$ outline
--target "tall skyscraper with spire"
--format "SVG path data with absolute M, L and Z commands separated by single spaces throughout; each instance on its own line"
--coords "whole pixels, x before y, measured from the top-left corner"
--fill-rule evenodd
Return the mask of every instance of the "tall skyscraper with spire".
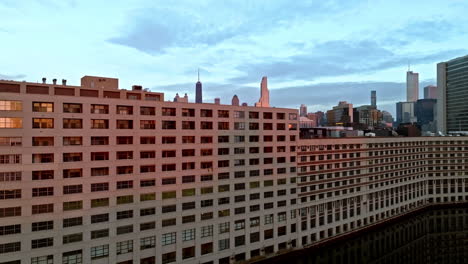
M 199 68 L 198 70 L 198 80 L 196 84 L 196 94 L 195 103 L 201 103 L 203 102 L 202 95 L 202 82 L 201 84 L 200 79 Z
M 371 92 L 371 106 L 375 107 L 376 109 L 377 105 L 377 99 L 376 92 L 377 91 L 373 90 Z
M 270 107 L 269 102 L 269 92 L 267 84 L 267 78 L 265 75 L 262 79 L 260 86 L 261 90 L 261 95 L 259 101 L 260 102 L 255 103 L 255 106 L 258 107 Z
M 418 100 L 419 94 L 419 74 L 415 72 L 411 71 L 408 71 L 407 74 L 407 83 L 406 81 L 407 87 L 407 102 L 414 102 Z

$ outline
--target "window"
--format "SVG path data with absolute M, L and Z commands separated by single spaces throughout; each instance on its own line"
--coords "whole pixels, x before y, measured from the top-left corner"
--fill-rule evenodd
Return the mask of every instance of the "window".
M 52 112 L 54 111 L 54 107 L 53 103 L 49 102 L 33 102 L 33 112 Z
M 213 252 L 213 243 L 211 242 L 203 244 L 201 246 L 201 255 L 203 255 L 208 254 Z
M 245 142 L 245 136 L 234 136 L 234 142 L 237 143 Z
M 152 120 L 140 120 L 140 129 L 156 129 L 156 121 Z
M 133 172 L 133 166 L 117 166 L 117 174 L 119 175 L 128 174 L 132 174 Z
M 22 118 L 8 117 L 0 117 L 0 128 L 22 128 Z
M 117 145 L 133 144 L 133 137 L 131 136 L 118 136 L 117 139 Z
M 72 103 L 63 103 L 63 112 L 66 113 L 82 113 L 82 104 Z
M 103 245 L 99 246 L 91 247 L 91 259 L 96 259 L 106 257 L 109 255 L 109 245 Z
M 41 222 L 36 222 L 32 223 L 31 227 L 33 232 L 46 230 L 50 230 L 54 228 L 54 224 L 53 221 L 45 221 Z
M 107 136 L 95 136 L 91 137 L 91 145 L 109 145 L 109 137 Z
M 234 125 L 234 129 L 237 130 L 245 130 L 245 123 L 243 122 L 235 122 Z
M 33 249 L 37 248 L 48 247 L 53 246 L 53 238 L 42 238 L 44 239 L 39 239 L 31 240 L 31 248 Z
M 76 233 L 74 234 L 65 235 L 64 234 L 62 243 L 65 244 L 73 243 L 75 242 L 79 242 L 83 240 L 83 234 L 81 233 Z
M 162 144 L 175 144 L 176 142 L 176 137 L 162 137 Z
M 144 106 L 140 107 L 140 115 L 155 115 L 155 107 L 142 107 Z
M 35 146 L 53 146 L 54 144 L 54 137 L 33 137 L 32 140 L 32 145 Z M 19 143 L 21 146 L 21 138 L 19 138 Z M 0 145 L 3 145 L 1 142 L 0 143 Z M 0 138 L 0 141 L 1 141 L 2 138 Z M 11 141 L 9 140 L 7 141 L 9 141 L 8 143 Z M 5 145 L 7 145 L 6 143 Z M 9 143 L 8 145 L 10 145 Z
M 219 226 L 219 232 L 220 234 L 230 232 L 230 223 L 228 222 L 223 222 L 225 223 L 220 223 Z
M 63 121 L 63 128 L 66 129 L 81 129 L 82 127 L 82 119 L 74 119 L 64 118 Z
M 14 225 L 0 226 L 0 236 L 15 234 L 21 233 L 21 224 L 16 224 Z
M 17 164 L 21 163 L 21 155 L 19 154 L 13 154 L 11 155 L 0 155 L 0 164 Z M 52 155 L 54 154 L 33 154 L 33 163 L 35 163 L 34 160 L 35 155 Z M 40 162 L 43 163 L 50 162 L 45 156 L 44 159 L 45 162 Z M 52 157 L 52 163 L 53 161 L 53 156 Z M 41 157 L 43 156 L 38 156 Z M 37 161 L 36 163 L 38 163 Z
M 176 191 L 165 191 L 167 192 L 162 192 L 162 199 L 169 199 L 176 198 Z
M 191 175 L 187 176 L 183 176 L 182 179 L 182 183 L 190 183 L 195 182 L 195 177 L 194 175 Z
M 116 128 L 119 129 L 133 129 L 133 120 L 116 120 Z
M 78 185 L 71 185 L 63 186 L 63 194 L 69 194 L 82 193 L 82 185 L 80 184 Z
M 63 211 L 78 210 L 82 209 L 83 207 L 83 202 L 81 201 L 72 201 L 68 202 L 63 202 Z
M 109 221 L 109 214 L 107 213 L 105 213 L 103 214 L 92 215 L 91 218 L 91 223 L 98 223 L 105 222 Z M 92 232 L 96 232 L 100 231 L 100 233 L 102 233 L 105 231 L 102 231 L 105 230 L 106 235 L 105 235 L 107 238 L 109 230 L 108 229 L 105 229 L 101 230 L 94 231 Z M 92 234 L 91 233 L 93 239 L 93 233 Z
M 170 252 L 168 253 L 162 254 L 162 264 L 166 264 L 171 263 L 176 261 L 176 252 Z
M 162 116 L 176 116 L 176 108 L 171 108 L 163 107 L 162 110 Z
M 2 254 L 12 252 L 21 251 L 21 242 L 14 242 L 10 243 L 0 244 L 0 254 Z
M 8 217 L 21 216 L 21 207 L 9 207 L 5 208 L 0 208 L 0 218 Z
M 63 153 L 63 162 L 75 162 L 82 161 L 82 153 Z M 53 155 L 52 153 L 51 155 Z
M 123 196 L 117 196 L 117 204 L 124 204 L 133 203 L 133 195 L 127 195 Z
M 82 137 L 63 137 L 63 146 L 71 146 L 82 145 Z M 52 144 L 53 146 L 53 142 L 52 140 Z
M 155 140 L 156 141 L 154 136 L 146 136 L 144 137 L 140 137 L 140 144 L 155 144 Z
M 201 235 L 202 239 L 204 237 L 209 237 L 213 236 L 213 225 L 209 225 L 207 226 L 202 226 L 201 229 Z
M 201 109 L 200 112 L 200 116 L 203 117 L 212 117 L 213 115 L 212 110 L 206 109 Z
M 162 121 L 162 129 L 176 129 L 176 121 L 170 121 L 164 120 L 166 121 Z
M 20 101 L 2 100 L 0 100 L 0 111 L 22 111 L 22 102 Z
M 64 228 L 76 226 L 79 226 L 83 224 L 83 218 L 81 217 L 75 217 L 71 218 L 67 218 L 63 219 L 63 226 Z
M 33 188 L 32 191 L 32 197 L 50 196 L 53 196 L 54 194 L 54 188 L 52 187 L 42 187 L 40 188 Z
M 194 117 L 195 115 L 195 109 L 186 108 L 182 108 L 182 116 L 187 117 Z
M 92 104 L 91 107 L 91 113 L 98 114 L 108 114 L 109 112 L 109 106 L 107 105 Z
M 182 129 L 187 130 L 194 130 L 195 128 L 195 121 L 182 121 Z
M 102 207 L 109 206 L 109 198 L 98 198 L 96 199 L 92 199 L 91 202 L 91 208 Z
M 182 136 L 182 143 L 185 144 L 191 144 L 195 143 L 195 136 Z
M 195 257 L 195 246 L 190 246 L 192 247 L 187 247 L 182 249 L 182 259 L 186 259 Z
M 110 236 L 109 235 L 109 229 L 101 229 L 99 230 L 95 230 L 91 231 L 91 239 L 96 239 L 106 237 Z M 92 223 L 96 223 L 98 222 L 94 222 Z M 101 221 L 99 222 L 104 222 L 102 221 Z
M 162 234 L 162 243 L 163 247 L 165 245 L 175 244 L 176 242 L 176 232 L 172 232 L 170 233 Z
M 234 118 L 245 118 L 245 112 L 243 111 L 234 111 Z
M 32 257 L 31 260 L 31 264 L 54 264 L 54 259 L 53 255 L 45 255 L 47 256 Z
M 105 176 L 109 175 L 109 168 L 107 167 L 98 167 L 96 168 L 91 168 L 91 176 Z
M 213 124 L 212 122 L 202 121 L 200 124 L 200 129 L 209 130 L 213 129 Z
M 116 110 L 116 114 L 125 115 L 132 115 L 133 113 L 133 107 L 131 106 L 117 105 Z
M 77 251 L 72 251 L 63 253 L 62 256 L 62 263 L 65 264 L 82 264 L 82 250 L 75 250 Z
M 116 232 L 117 235 L 125 234 L 130 233 L 134 232 L 133 231 L 133 225 L 125 225 L 127 226 L 123 226 L 117 227 Z
M 50 129 L 54 128 L 54 119 L 52 118 L 33 118 L 33 128 L 46 129 Z M 0 126 L 1 128 L 1 124 Z
M 149 237 L 145 237 L 140 239 L 140 249 L 142 250 L 150 248 L 154 248 L 156 244 L 156 238 L 155 236 L 151 236 Z
M 175 171 L 176 169 L 176 164 L 163 164 L 162 167 L 162 171 Z
M 91 119 L 91 128 L 94 129 L 108 129 L 109 127 L 109 120 L 105 119 Z
M 187 229 L 182 231 L 182 239 L 183 241 L 187 241 L 194 240 L 195 238 L 195 231 L 196 229 L 194 228 L 192 229 Z
M 182 165 L 182 170 L 194 170 L 195 168 L 195 162 L 183 162 Z
M 117 160 L 128 159 L 133 159 L 133 151 L 117 151 L 116 154 L 116 158 Z
M 21 181 L 22 176 L 22 172 L 21 171 L 18 171 L 14 172 L 0 172 L 0 182 L 18 181 Z M 33 171 L 33 181 L 34 179 L 34 172 L 36 171 Z
M 126 241 L 117 242 L 116 244 L 116 247 L 117 255 L 123 254 L 131 252 L 133 252 L 133 240 L 128 240 Z
M 220 240 L 219 241 L 219 247 L 218 247 L 220 251 L 223 250 L 229 249 L 230 245 L 230 241 L 229 238 L 224 239 Z

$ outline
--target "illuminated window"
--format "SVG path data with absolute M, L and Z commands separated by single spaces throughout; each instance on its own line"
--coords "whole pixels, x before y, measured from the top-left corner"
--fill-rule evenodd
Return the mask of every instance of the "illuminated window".
M 22 118 L 8 117 L 0 117 L 0 128 L 22 128 Z
M 20 101 L 16 101 L 0 100 L 0 111 L 22 111 L 22 102 Z

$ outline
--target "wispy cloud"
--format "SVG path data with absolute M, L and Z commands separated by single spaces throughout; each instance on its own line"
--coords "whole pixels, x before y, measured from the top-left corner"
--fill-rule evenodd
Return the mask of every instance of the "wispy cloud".
M 0 73 L 0 79 L 8 80 L 12 80 L 23 79 L 27 76 L 23 74 L 10 75 L 4 74 L 2 74 Z

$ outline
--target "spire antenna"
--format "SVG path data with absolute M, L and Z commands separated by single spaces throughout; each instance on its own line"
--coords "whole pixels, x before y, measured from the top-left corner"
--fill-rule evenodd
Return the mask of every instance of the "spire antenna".
M 198 70 L 198 83 L 200 80 L 199 67 Z

